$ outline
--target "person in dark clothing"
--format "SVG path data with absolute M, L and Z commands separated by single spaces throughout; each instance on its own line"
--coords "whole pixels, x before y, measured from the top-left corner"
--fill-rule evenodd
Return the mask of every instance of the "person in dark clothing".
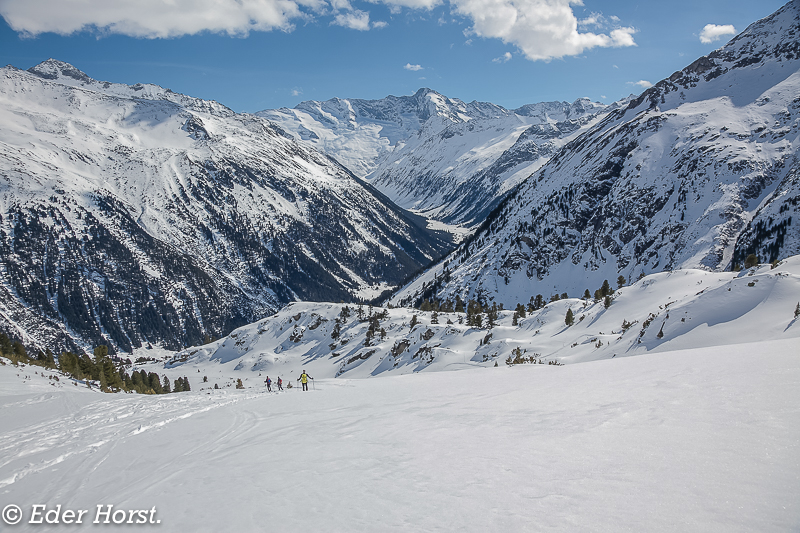
M 277 381 L 277 389 L 278 391 L 282 391 L 283 390 L 282 385 L 282 379 L 280 376 Z
M 268 392 L 271 392 L 271 386 L 272 382 L 268 375 L 265 381 L 267 388 Z
M 302 390 L 307 392 L 308 388 L 308 380 L 314 378 L 312 378 L 306 374 L 305 370 L 303 370 L 303 372 L 298 380 L 302 383 Z

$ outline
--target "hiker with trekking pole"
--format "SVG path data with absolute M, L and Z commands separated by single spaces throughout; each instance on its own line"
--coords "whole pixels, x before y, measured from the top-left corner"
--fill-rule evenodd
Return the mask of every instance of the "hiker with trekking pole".
M 282 379 L 279 375 L 277 382 L 277 390 L 279 391 L 283 391 L 282 383 Z
M 311 379 L 313 383 L 313 378 L 312 378 L 306 374 L 305 370 L 304 369 L 301 375 L 298 379 L 302 384 L 302 390 L 304 391 L 308 391 L 308 380 Z
M 268 393 L 269 392 L 271 392 L 271 386 L 272 382 L 268 375 L 265 381 Z

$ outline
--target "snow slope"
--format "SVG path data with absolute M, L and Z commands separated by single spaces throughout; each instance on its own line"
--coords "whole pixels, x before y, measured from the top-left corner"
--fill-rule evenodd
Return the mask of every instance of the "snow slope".
M 538 362 L 567 364 L 684 349 L 800 338 L 800 320 L 793 314 L 800 301 L 800 256 L 795 256 L 773 268 L 767 264 L 739 273 L 718 273 L 701 270 L 680 270 L 650 275 L 615 292 L 609 309 L 600 301 L 571 298 L 552 302 L 513 323 L 513 311 L 500 311 L 496 327 L 488 329 L 485 314 L 482 328 L 467 326 L 464 313 L 438 313 L 438 324 L 433 323 L 433 313 L 404 308 L 362 308 L 364 320 L 359 320 L 356 306 L 348 306 L 352 315 L 343 318 L 344 305 L 325 303 L 293 303 L 270 317 L 238 329 L 222 340 L 178 352 L 166 365 L 188 375 L 200 374 L 209 377 L 208 387 L 230 385 L 237 378 L 257 380 L 267 375 L 294 381 L 304 368 L 311 376 L 357 378 L 503 365 L 517 348 L 525 358 L 533 357 Z M 370 315 L 378 315 L 375 336 L 366 344 Z M 564 320 L 568 309 L 572 309 L 576 323 L 568 328 Z M 519 303 L 527 304 L 529 295 L 519 295 Z M 163 372 L 156 364 L 147 371 Z M 410 327 L 415 315 L 418 325 Z M 339 337 L 334 332 L 339 321 Z
M 67 63 L 49 60 L 25 72 L 8 66 L 0 70 L 0 327 L 33 348 L 75 349 L 104 344 L 126 351 L 153 342 L 175 349 L 203 341 L 205 334 L 219 336 L 267 314 L 294 299 L 346 301 L 374 297 L 440 255 L 450 244 L 417 225 L 422 224 L 324 154 L 294 141 L 278 127 L 253 115 L 237 114 L 219 104 L 182 95 L 154 85 L 125 85 L 96 81 Z
M 324 102 L 304 101 L 293 109 L 266 110 L 258 113 L 299 138 L 334 157 L 360 177 L 364 177 L 400 206 L 422 214 L 433 221 L 466 226 L 476 226 L 511 188 L 541 166 L 555 150 L 619 105 L 606 106 L 583 98 L 573 102 L 547 102 L 527 105 L 512 111 L 493 104 L 478 102 L 467 103 L 446 97 L 429 89 L 421 89 L 412 96 L 388 97 L 378 100 L 344 99 L 335 98 Z
M 627 531 L 782 532 L 795 530 L 800 522 L 798 445 L 800 441 L 800 360 L 795 339 L 663 353 L 565 366 L 529 365 L 356 380 L 316 380 L 314 391 L 267 394 L 260 390 L 200 391 L 160 396 L 114 395 L 23 382 L 14 375 L 28 370 L 0 365 L 0 508 L 14 503 L 23 509 L 23 522 L 8 531 L 116 531 L 121 526 L 85 523 L 80 526 L 28 524 L 33 504 L 89 511 L 87 522 L 94 519 L 98 505 L 113 505 L 115 510 L 146 510 L 159 525 L 126 526 L 159 531 Z
M 655 85 L 562 148 L 541 169 L 522 183 L 485 222 L 475 235 L 422 278 L 399 293 L 393 301 L 421 299 L 421 285 L 446 277 L 424 297 L 480 297 L 510 304 L 518 293 L 582 292 L 586 285 L 597 287 L 603 280 L 682 268 L 701 268 L 719 272 L 741 263 L 752 252 L 766 262 L 800 253 L 799 211 L 800 89 L 800 2 L 794 0 L 769 17 L 755 23 L 723 47 Z

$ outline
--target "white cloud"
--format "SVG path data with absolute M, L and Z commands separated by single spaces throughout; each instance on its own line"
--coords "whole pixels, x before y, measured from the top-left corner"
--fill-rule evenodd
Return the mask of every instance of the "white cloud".
M 366 31 L 370 29 L 369 17 L 369 13 L 359 10 L 353 10 L 355 11 L 337 14 L 331 24 L 361 31 Z
M 51 32 L 66 35 L 87 29 L 106 33 L 148 38 L 167 38 L 194 34 L 205 31 L 239 36 L 246 35 L 251 31 L 266 31 L 276 29 L 288 31 L 294 28 L 292 20 L 309 16 L 300 8 L 321 9 L 325 4 L 320 0 L 155 0 L 120 1 L 100 0 L 0 0 L 0 14 L 15 31 L 29 35 Z
M 424 9 L 429 10 L 443 3 L 442 0 L 369 0 L 378 3 L 386 4 L 399 12 L 400 8 Z
M 347 10 L 349 11 L 353 9 L 351 4 L 350 4 L 349 0 L 329 0 L 331 7 L 335 10 Z
M 295 97 L 302 95 L 303 93 L 302 89 L 296 88 L 294 89 L 292 89 L 291 94 L 294 98 Z
M 735 35 L 736 31 L 733 25 L 723 25 L 707 24 L 700 33 L 700 39 L 701 43 L 708 44 L 721 39 L 723 36 L 730 35 Z
M 388 23 L 384 21 L 376 21 L 372 23 L 372 27 L 376 29 L 378 29 L 383 28 L 388 26 Z
M 509 61 L 512 59 L 512 55 L 510 52 L 506 52 L 504 55 L 493 59 L 492 62 L 497 63 L 504 63 Z
M 640 80 L 636 82 L 628 82 L 629 85 L 635 85 L 645 89 L 652 87 L 654 85 L 650 82 L 645 80 Z
M 504 42 L 516 45 L 528 59 L 548 61 L 555 58 L 580 54 L 589 49 L 596 47 L 616 47 L 635 46 L 633 35 L 637 30 L 629 27 L 619 27 L 608 33 L 578 32 L 578 20 L 572 10 L 571 4 L 580 4 L 580 0 L 449 0 L 456 12 L 471 19 L 473 23 L 471 30 L 475 35 L 490 38 L 498 38 Z
M 409 63 L 407 63 L 403 68 L 410 71 L 419 71 L 424 69 L 421 65 L 415 64 L 413 65 Z

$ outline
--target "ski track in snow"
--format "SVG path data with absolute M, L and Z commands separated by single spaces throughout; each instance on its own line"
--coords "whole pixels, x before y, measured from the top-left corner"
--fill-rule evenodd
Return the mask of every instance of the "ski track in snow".
M 251 390 L 197 391 L 165 396 L 104 395 L 73 387 L 50 391 L 31 390 L 36 379 L 21 384 L 10 367 L 0 367 L 2 384 L 0 503 L 21 505 L 28 515 L 32 504 L 90 510 L 91 517 L 97 505 L 113 504 L 116 509 L 157 509 L 161 531 L 635 531 L 774 532 L 795 530 L 800 521 L 800 505 L 795 497 L 800 475 L 800 364 L 795 338 L 656 354 L 562 366 L 529 365 L 348 380 L 317 380 L 315 391 L 268 394 Z M 17 530 L 36 530 L 37 526 L 22 524 Z M 113 526 L 84 524 L 103 531 Z

